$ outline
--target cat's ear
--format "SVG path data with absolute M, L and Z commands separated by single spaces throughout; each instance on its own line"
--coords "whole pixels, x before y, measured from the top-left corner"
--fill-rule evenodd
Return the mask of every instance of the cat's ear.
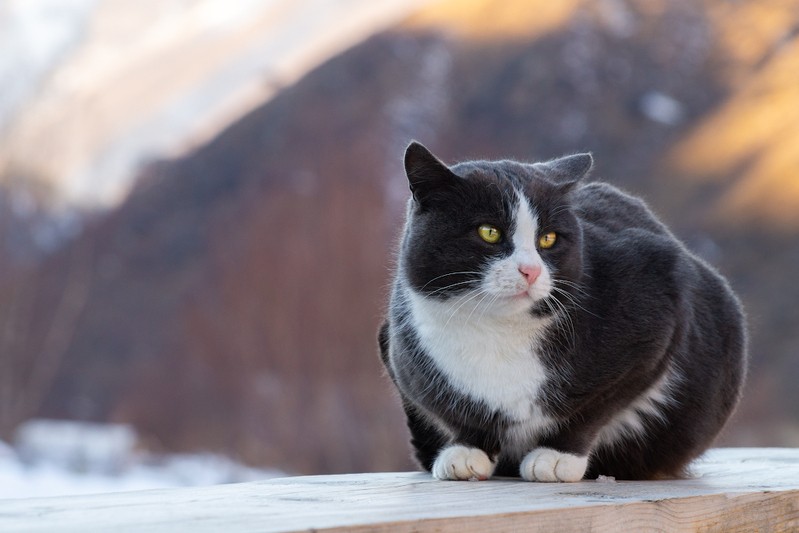
M 568 188 L 572 187 L 589 173 L 593 166 L 593 156 L 589 153 L 582 153 L 567 156 L 541 163 L 535 163 L 533 167 L 547 175 L 554 178 L 556 182 Z
M 457 176 L 442 162 L 420 143 L 412 141 L 406 149 L 404 159 L 405 170 L 413 196 L 418 202 L 423 203 L 432 192 L 448 187 L 456 182 Z

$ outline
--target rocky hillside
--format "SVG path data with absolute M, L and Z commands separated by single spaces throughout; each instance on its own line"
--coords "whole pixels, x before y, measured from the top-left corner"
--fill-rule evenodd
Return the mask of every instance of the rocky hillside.
M 598 165 L 595 175 L 643 195 L 689 245 L 729 275 L 747 305 L 752 325 L 752 370 L 747 395 L 723 442 L 730 444 L 799 444 L 797 335 L 799 288 L 790 280 L 799 269 L 799 180 L 794 171 L 799 153 L 799 93 L 794 76 L 799 58 L 799 3 L 774 0 L 754 3 L 624 0 L 541 2 L 434 2 L 391 30 L 375 36 L 327 62 L 187 156 L 150 164 L 121 208 L 94 221 L 80 237 L 18 283 L 3 288 L 12 302 L 24 292 L 34 304 L 3 307 L 3 320 L 17 328 L 2 356 L 14 373 L 0 373 L 6 381 L 5 425 L 25 414 L 133 422 L 156 448 L 223 450 L 245 460 L 297 472 L 397 469 L 409 466 L 402 416 L 376 358 L 375 332 L 380 320 L 406 188 L 400 162 L 404 144 L 416 137 L 449 161 L 478 157 L 546 158 L 577 150 L 592 150 Z

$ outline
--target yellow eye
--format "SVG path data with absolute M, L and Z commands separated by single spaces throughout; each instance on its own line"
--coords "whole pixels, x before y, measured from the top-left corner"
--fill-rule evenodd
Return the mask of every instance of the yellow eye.
M 543 235 L 539 238 L 539 244 L 540 248 L 544 249 L 548 249 L 554 246 L 558 236 L 554 232 L 550 232 Z
M 502 235 L 499 229 L 491 225 L 484 224 L 478 227 L 478 233 L 481 238 L 487 243 L 494 244 L 500 241 Z

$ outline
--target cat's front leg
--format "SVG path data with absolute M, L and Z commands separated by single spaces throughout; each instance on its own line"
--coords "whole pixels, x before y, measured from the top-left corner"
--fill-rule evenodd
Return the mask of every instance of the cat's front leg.
M 587 469 L 588 461 L 588 456 L 572 453 L 559 451 L 551 448 L 543 447 L 538 447 L 527 454 L 522 461 L 520 467 L 520 476 L 527 481 L 550 482 L 575 482 L 582 479 Z
M 497 464 L 481 449 L 460 444 L 453 444 L 443 448 L 434 461 L 432 471 L 434 477 L 441 480 L 488 480 L 492 475 Z

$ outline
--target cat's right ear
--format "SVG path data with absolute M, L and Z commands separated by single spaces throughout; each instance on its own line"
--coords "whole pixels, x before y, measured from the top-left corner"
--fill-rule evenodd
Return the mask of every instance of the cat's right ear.
M 433 192 L 443 189 L 455 183 L 457 176 L 424 146 L 413 140 L 406 149 L 404 159 L 405 170 L 413 196 L 418 203 L 423 204 Z
M 567 156 L 541 163 L 533 163 L 533 168 L 543 172 L 544 174 L 553 178 L 559 185 L 562 190 L 567 191 L 571 189 L 590 172 L 593 167 L 593 156 L 589 153 L 582 153 Z

